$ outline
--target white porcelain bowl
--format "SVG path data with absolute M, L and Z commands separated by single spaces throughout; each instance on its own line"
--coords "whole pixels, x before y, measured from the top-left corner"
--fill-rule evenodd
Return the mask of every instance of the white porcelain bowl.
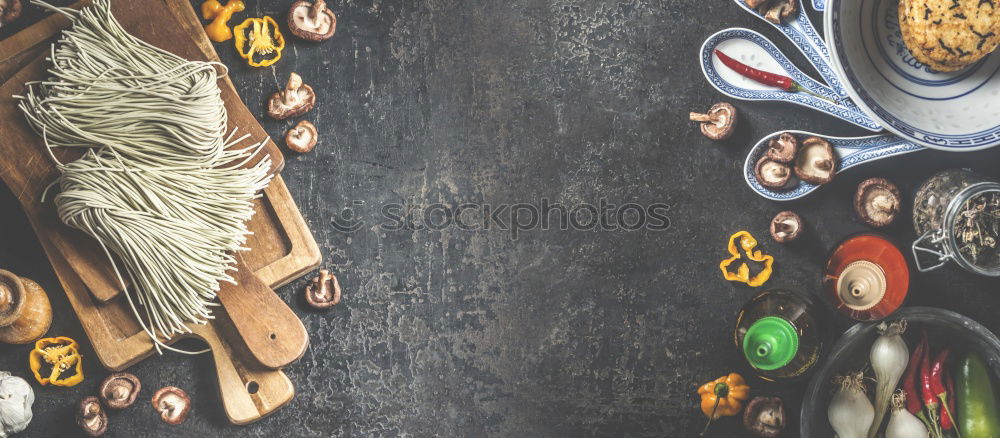
M 858 106 L 888 129 L 900 136 L 932 148 L 956 151 L 970 151 L 1000 145 L 1000 54 L 995 52 L 977 63 L 957 72 L 938 73 L 916 61 L 905 47 L 899 30 L 896 0 L 828 0 L 824 16 L 825 38 L 830 49 L 832 65 L 843 82 L 848 93 Z

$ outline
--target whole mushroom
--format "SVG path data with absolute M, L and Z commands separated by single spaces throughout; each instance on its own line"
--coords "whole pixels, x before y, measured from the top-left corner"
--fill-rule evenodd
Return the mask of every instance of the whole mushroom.
M 108 421 L 107 415 L 97 397 L 92 396 L 88 396 L 79 403 L 76 415 L 76 421 L 78 425 L 87 436 L 94 437 L 101 436 L 107 431 Z
M 720 102 L 712 106 L 706 114 L 691 112 L 689 115 L 690 120 L 694 121 L 701 122 L 700 128 L 703 135 L 713 140 L 724 140 L 730 137 L 734 131 L 737 119 L 737 112 L 735 107 L 728 103 Z
M 34 393 L 28 382 L 21 378 L 4 371 L 0 371 L 0 437 L 7 437 L 25 430 L 30 423 L 33 415 L 31 410 L 34 400 Z
M 785 187 L 791 178 L 792 171 L 788 165 L 783 163 L 777 162 L 765 155 L 759 159 L 754 168 L 756 177 L 759 182 L 766 187 L 774 189 L 781 189 Z
M 317 0 L 312 3 L 302 0 L 293 3 L 288 14 L 288 26 L 294 35 L 305 40 L 316 42 L 320 42 L 331 38 L 335 33 L 337 21 L 336 15 L 327 7 L 324 0 Z
M 286 133 L 285 141 L 287 146 L 292 150 L 299 153 L 305 153 L 310 151 L 314 148 L 318 141 L 318 131 L 314 124 L 303 119 Z
M 309 305 L 318 309 L 325 309 L 333 306 L 339 303 L 341 299 L 341 288 L 336 276 L 332 274 L 326 269 L 321 269 L 318 276 L 313 279 L 308 285 L 305 292 L 306 299 Z
M 795 162 L 795 174 L 802 180 L 806 182 L 818 185 L 826 184 L 832 180 L 836 172 L 836 158 L 832 147 L 829 142 L 819 137 L 811 136 L 801 142 Z
M 801 217 L 793 211 L 781 211 L 772 220 L 770 224 L 770 232 L 775 241 L 782 243 L 790 242 L 798 238 L 803 228 L 803 223 Z
M 784 428 L 786 422 L 785 413 L 782 400 L 777 397 L 767 397 L 762 396 L 753 398 L 745 409 L 743 420 L 744 425 L 747 430 L 762 438 L 775 438 L 780 435 Z
M 46 293 L 38 283 L 26 278 L 21 278 L 6 270 L 0 270 L 0 343 L 23 344 L 30 343 L 42 337 L 48 330 L 52 321 L 52 309 Z
M 855 193 L 854 204 L 855 211 L 862 220 L 873 227 L 883 227 L 892 223 L 900 209 L 901 198 L 899 190 L 896 185 L 884 178 L 869 178 L 860 183 Z
M 796 137 L 792 134 L 788 132 L 784 132 L 771 139 L 768 144 L 767 157 L 775 161 L 783 163 L 789 163 L 794 160 L 798 149 L 798 142 Z
M 772 0 L 767 4 L 758 9 L 761 14 L 763 14 L 766 20 L 775 24 L 781 24 L 783 21 L 796 13 L 798 9 L 797 0 Z
M 310 110 L 314 106 L 316 98 L 316 94 L 310 86 L 303 83 L 302 79 L 298 74 L 294 72 L 290 74 L 289 79 L 284 90 L 273 93 L 268 104 L 268 115 L 276 119 L 280 120 L 300 115 Z
M 141 389 L 141 382 L 136 376 L 129 373 L 121 372 L 110 375 L 104 379 L 99 389 L 99 396 L 108 408 L 118 410 L 126 408 L 132 405 L 136 399 Z
M 171 386 L 167 386 L 162 388 L 155 392 L 152 401 L 153 406 L 156 411 L 160 413 L 161 419 L 168 424 L 173 425 L 177 425 L 182 423 L 186 420 L 191 408 L 191 401 L 186 392 L 179 388 Z
M 0 0 L 0 24 L 6 24 L 12 22 L 21 16 L 22 4 L 22 0 Z

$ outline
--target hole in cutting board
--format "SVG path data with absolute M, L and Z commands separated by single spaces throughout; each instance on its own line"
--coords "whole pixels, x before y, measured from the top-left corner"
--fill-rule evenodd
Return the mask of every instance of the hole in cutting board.
M 275 340 L 276 338 L 276 334 L 272 332 L 271 334 L 270 332 L 270 336 L 269 336 L 271 340 Z
M 256 394 L 259 390 L 259 384 L 255 381 L 251 381 L 247 383 L 246 387 L 249 394 Z

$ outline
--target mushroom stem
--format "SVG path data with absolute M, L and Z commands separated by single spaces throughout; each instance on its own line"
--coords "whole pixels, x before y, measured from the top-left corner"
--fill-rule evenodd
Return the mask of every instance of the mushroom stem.
M 822 160 L 818 160 L 815 162 L 815 166 L 817 169 L 824 170 L 829 170 L 833 168 L 833 164 L 832 160 L 826 159 L 820 159 Z
M 704 122 L 708 122 L 717 120 L 717 117 L 713 117 L 712 115 L 694 112 L 691 112 L 689 116 L 691 121 Z
M 13 302 L 12 294 L 9 289 L 4 285 L 0 283 L 0 312 L 7 312 L 11 306 Z
M 309 15 L 311 19 L 316 20 L 321 13 L 326 9 L 326 5 L 324 0 L 315 0 L 313 4 L 310 9 Z
M 794 220 L 790 219 L 781 220 L 775 221 L 775 227 L 777 232 L 782 233 L 789 233 L 793 232 L 796 228 L 796 224 Z
M 872 206 L 877 210 L 883 212 L 889 213 L 894 211 L 896 207 L 895 200 L 891 196 L 881 195 L 876 195 L 872 201 Z
M 282 95 L 283 102 L 287 105 L 294 105 L 296 102 L 296 92 L 302 85 L 302 78 L 298 74 L 293 72 L 290 75 L 283 94 Z

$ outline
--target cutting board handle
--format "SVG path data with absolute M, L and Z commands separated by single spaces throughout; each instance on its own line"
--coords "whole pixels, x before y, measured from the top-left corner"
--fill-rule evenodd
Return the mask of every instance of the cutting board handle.
M 208 344 L 214 359 L 220 395 L 226 415 L 231 423 L 241 425 L 252 423 L 272 413 L 291 401 L 295 393 L 293 384 L 283 371 L 265 369 L 254 363 L 240 347 L 238 342 L 234 341 L 227 342 L 223 340 L 224 324 L 232 324 L 220 315 L 217 320 L 205 325 L 195 326 L 193 336 L 202 340 Z

